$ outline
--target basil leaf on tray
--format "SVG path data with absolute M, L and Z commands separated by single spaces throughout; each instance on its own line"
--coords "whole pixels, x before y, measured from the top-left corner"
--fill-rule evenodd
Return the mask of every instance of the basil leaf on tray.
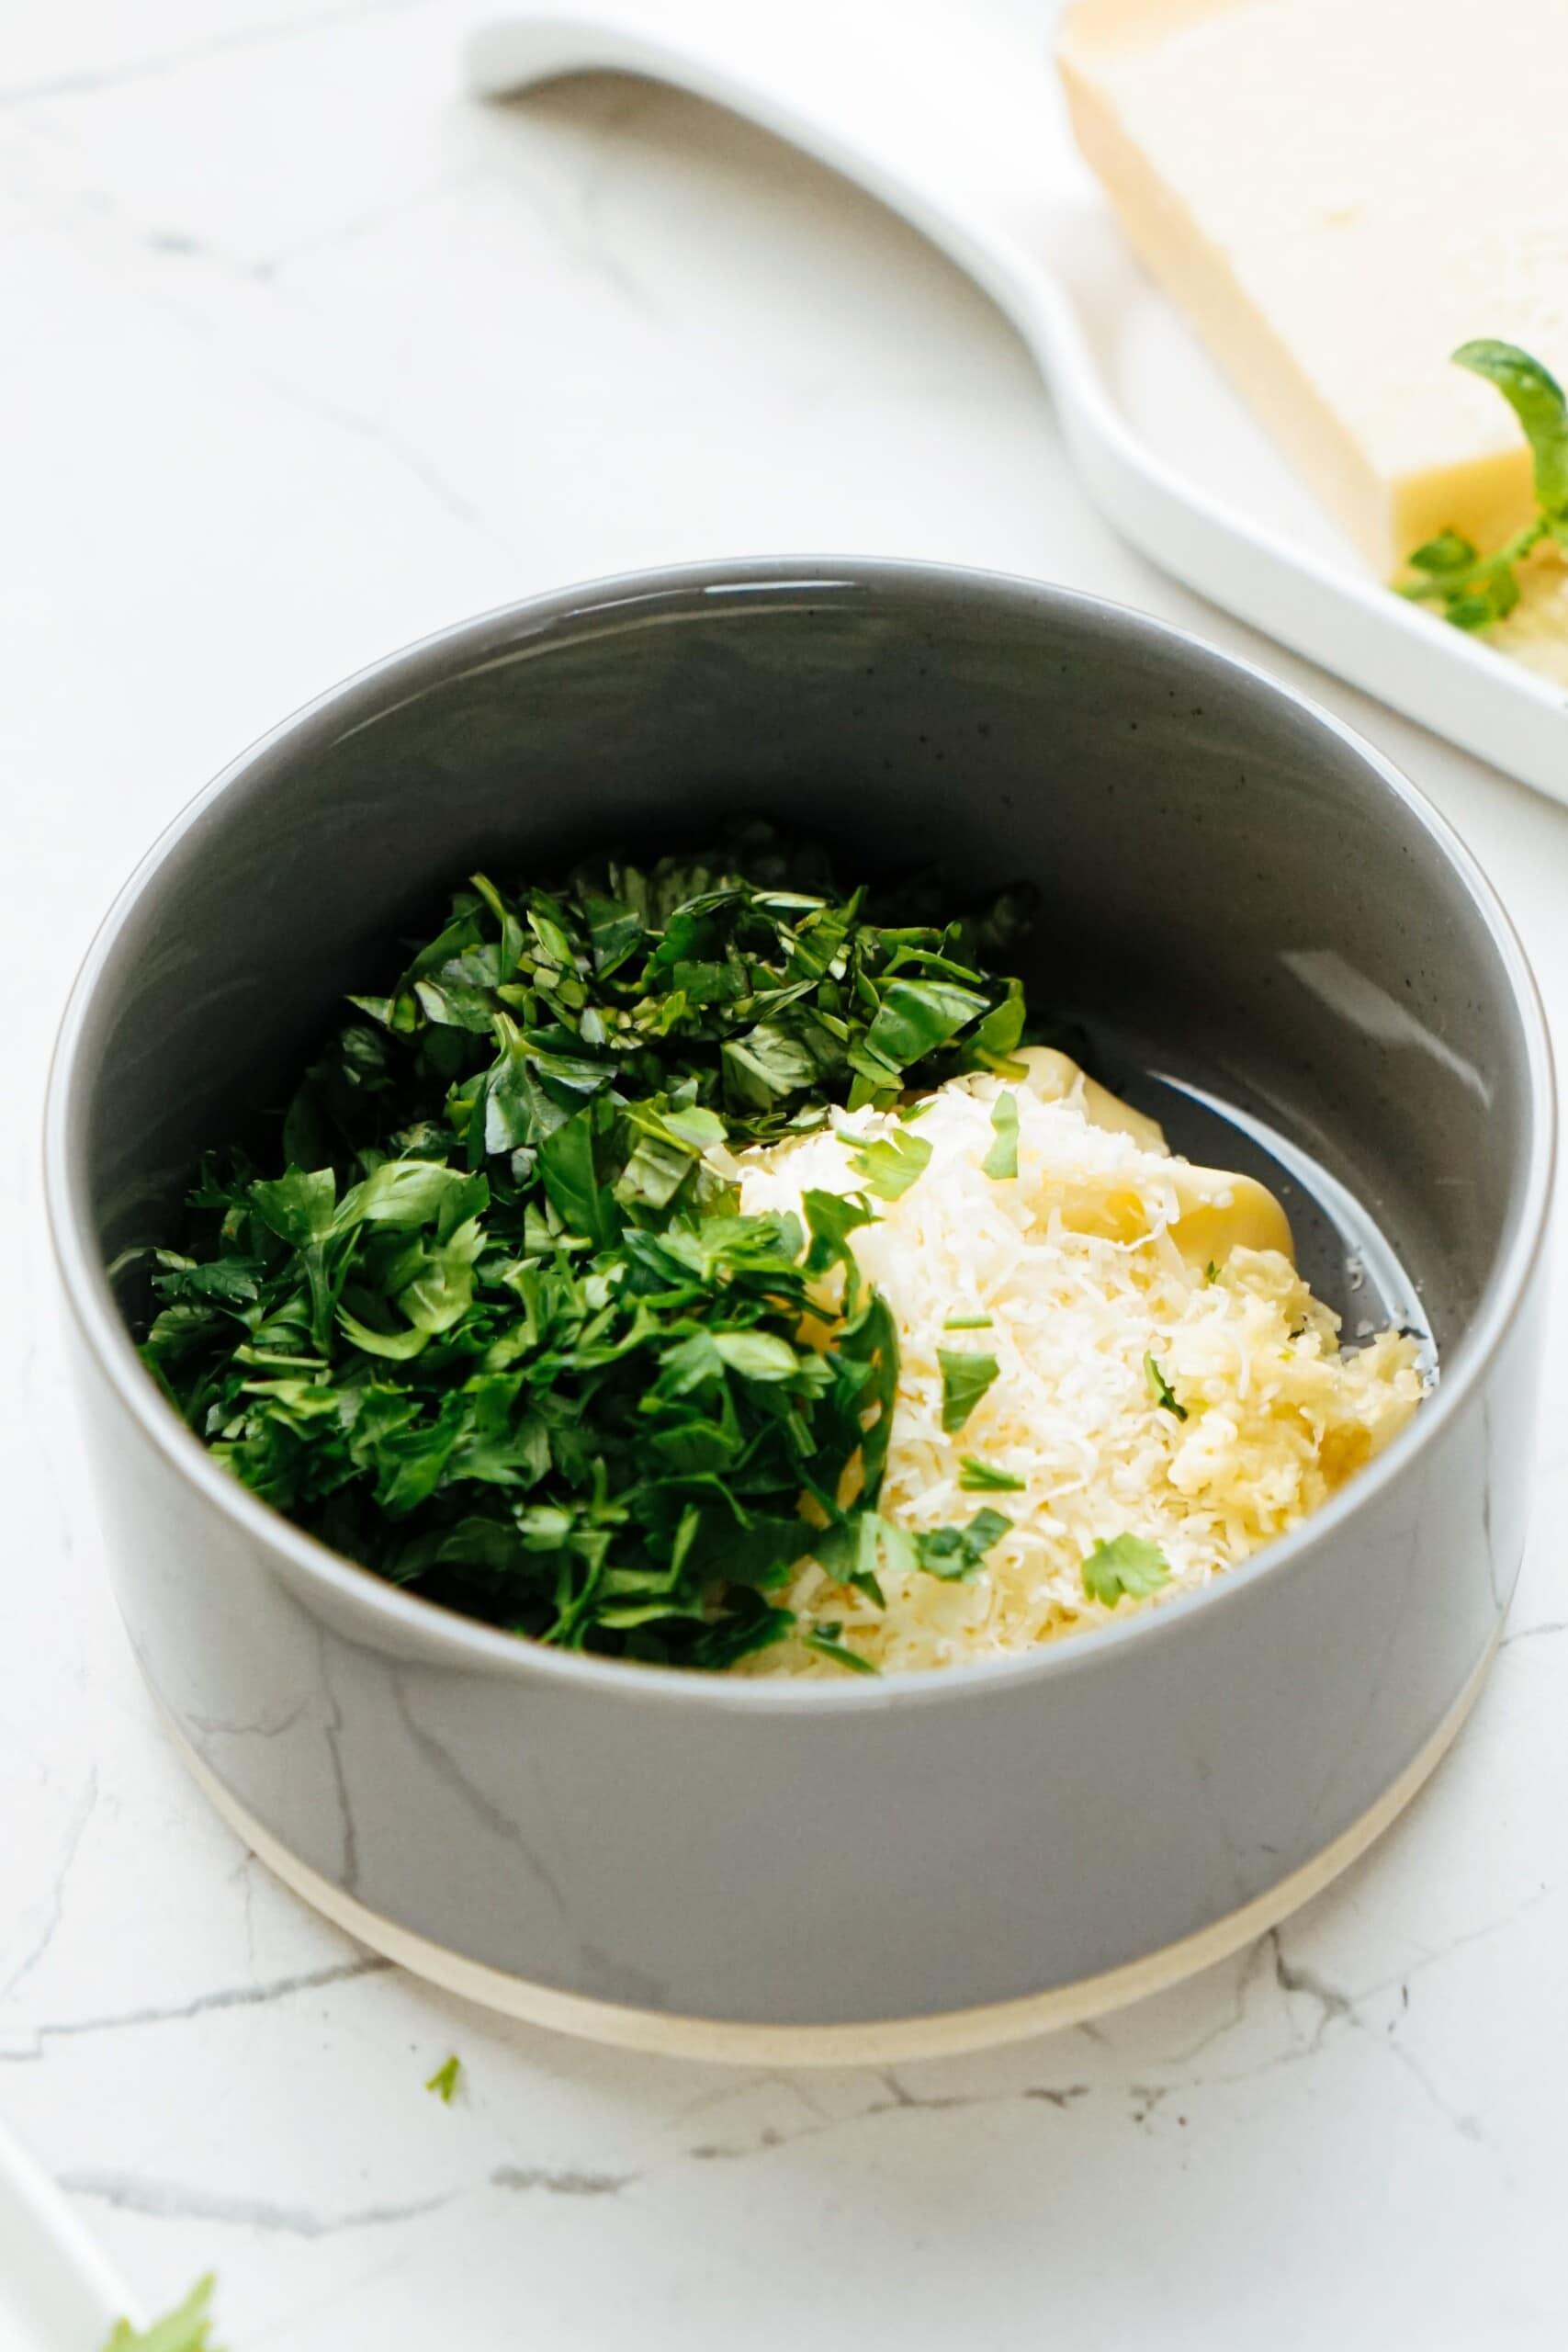
M 1447 528 L 1414 550 L 1405 560 L 1414 576 L 1402 584 L 1400 593 L 1412 600 L 1436 602 L 1449 623 L 1472 632 L 1506 617 L 1519 604 L 1522 593 L 1517 567 L 1549 538 L 1568 550 L 1568 398 L 1547 368 L 1518 347 L 1498 340 L 1480 339 L 1466 343 L 1451 355 L 1454 363 L 1491 382 L 1508 401 L 1531 447 L 1537 514 L 1486 556 L 1463 534 Z

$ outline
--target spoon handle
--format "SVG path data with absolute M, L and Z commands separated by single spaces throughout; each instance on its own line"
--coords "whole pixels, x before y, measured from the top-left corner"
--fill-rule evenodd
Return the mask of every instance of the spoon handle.
M 938 12 L 908 0 L 860 0 L 852 11 L 818 0 L 715 9 L 707 0 L 662 0 L 654 30 L 648 8 L 609 1 L 577 14 L 522 8 L 483 26 L 471 37 L 466 62 L 471 88 L 493 96 L 583 70 L 622 71 L 683 87 L 760 125 L 846 175 L 913 223 L 1012 315 L 1033 309 L 1027 254 L 1018 235 L 1039 195 L 1030 185 L 1030 163 L 1040 148 L 1043 40 L 1036 35 L 1014 62 L 996 30 L 950 5 Z
M 625 71 L 682 87 L 731 109 L 843 174 L 899 213 L 965 271 L 1016 325 L 1052 394 L 1065 440 L 1085 489 L 1110 524 L 1160 568 L 1250 625 L 1556 797 L 1568 800 L 1562 690 L 1416 610 L 1345 554 L 1323 553 L 1295 528 L 1237 503 L 1234 455 L 1237 428 L 1252 431 L 1223 383 L 1187 416 L 1188 447 L 1172 457 L 1139 431 L 1123 402 L 1128 300 L 1152 298 L 1090 232 L 1101 216 L 1098 194 L 1074 151 L 1045 57 L 1043 24 L 939 0 L 584 0 L 577 8 L 517 0 L 471 35 L 466 62 L 469 87 L 492 96 L 581 71 Z

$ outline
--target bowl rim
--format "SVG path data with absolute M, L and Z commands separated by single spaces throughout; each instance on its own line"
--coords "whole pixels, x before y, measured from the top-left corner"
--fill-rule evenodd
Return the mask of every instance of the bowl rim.
M 120 888 L 94 935 L 72 987 L 51 1057 L 43 1129 L 44 1200 L 54 1259 L 75 1330 L 130 1418 L 172 1471 L 253 1542 L 378 1628 L 417 1641 L 449 1664 L 637 1705 L 818 1713 L 951 1703 L 1108 1665 L 1125 1645 L 1183 1639 L 1216 1610 L 1245 1606 L 1260 1586 L 1303 1571 L 1356 1514 L 1400 1483 L 1467 1407 L 1507 1333 L 1542 1256 L 1556 1164 L 1554 1060 L 1539 988 L 1509 915 L 1465 842 L 1427 797 L 1376 746 L 1308 694 L 1190 631 L 1126 605 L 1029 576 L 934 560 L 817 555 L 709 560 L 607 575 L 492 607 L 404 644 L 319 694 L 240 752 L 166 823 Z M 229 1475 L 171 1408 L 143 1364 L 117 1307 L 91 1227 L 85 1170 L 73 1146 L 83 1107 L 80 1059 L 85 1028 L 123 928 L 171 855 L 235 785 L 295 740 L 331 726 L 335 736 L 389 714 L 388 687 L 404 686 L 403 701 L 496 662 L 524 658 L 530 639 L 541 652 L 564 635 L 637 626 L 649 605 L 701 611 L 705 598 L 745 594 L 784 604 L 801 595 L 935 590 L 1076 616 L 1130 644 L 1156 642 L 1201 674 L 1222 674 L 1250 695 L 1286 707 L 1350 754 L 1367 777 L 1431 843 L 1464 890 L 1500 961 L 1524 1046 L 1528 1077 L 1524 1163 L 1512 1181 L 1512 1229 L 1438 1388 L 1386 1449 L 1291 1534 L 1271 1541 L 1223 1577 L 1160 1605 L 1032 1651 L 873 1679 L 734 1676 L 564 1651 L 520 1638 L 396 1586 L 308 1534 Z

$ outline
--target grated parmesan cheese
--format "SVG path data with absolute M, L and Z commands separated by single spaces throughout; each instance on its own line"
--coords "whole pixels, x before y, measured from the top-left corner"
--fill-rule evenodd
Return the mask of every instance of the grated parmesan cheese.
M 852 1238 L 860 1268 L 886 1297 L 898 1328 L 901 1366 L 881 1510 L 912 1532 L 967 1521 L 990 1503 L 1013 1521 L 971 1584 L 946 1583 L 917 1568 L 883 1575 L 886 1610 L 807 1562 L 784 1596 L 802 1623 L 842 1626 L 837 1638 L 885 1670 L 920 1668 L 1016 1652 L 1107 1620 L 1111 1610 L 1086 1597 L 1081 1564 L 1097 1544 L 1128 1532 L 1161 1547 L 1172 1578 L 1144 1608 L 1203 1584 L 1300 1522 L 1406 1424 L 1424 1393 L 1415 1341 L 1392 1329 L 1341 1353 L 1337 1317 L 1310 1294 L 1289 1256 L 1289 1228 L 1272 1195 L 1248 1179 L 1195 1168 L 1168 1152 L 1158 1128 L 1102 1092 L 1061 1056 L 1030 1053 L 1028 1081 L 1009 1085 L 1019 1109 L 1017 1178 L 985 1174 L 1000 1080 L 970 1075 L 929 1097 L 913 1129 L 931 1148 L 925 1172 Z M 837 1113 L 829 1129 L 739 1156 L 743 1212 L 799 1211 L 804 1190 L 863 1191 L 851 1158 L 869 1139 L 909 1131 L 892 1114 Z M 996 1357 L 999 1374 L 960 1431 L 944 1433 L 939 1351 L 975 1347 Z M 794 1640 L 761 1652 L 742 1670 L 827 1675 L 840 1670 Z M 977 1495 L 958 1485 L 966 1455 L 1024 1481 L 1023 1492 Z M 1153 1355 L 1187 1419 L 1157 1402 L 1145 1363 Z M 979 1317 L 987 1327 L 957 1332 L 943 1326 Z

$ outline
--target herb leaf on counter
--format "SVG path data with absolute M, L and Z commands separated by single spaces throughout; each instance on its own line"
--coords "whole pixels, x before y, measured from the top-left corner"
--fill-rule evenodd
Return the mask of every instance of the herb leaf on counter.
M 463 2072 L 461 2060 L 455 2053 L 448 2056 L 425 2083 L 424 2088 L 441 2100 L 443 2104 L 450 2105 L 455 2098 Z
M 860 1674 L 874 1676 L 881 1670 L 870 1660 L 843 1644 L 839 1637 L 843 1630 L 840 1623 L 819 1622 L 802 1636 L 803 1645 Z
M 901 1197 L 923 1172 L 932 1156 L 930 1142 L 914 1133 L 906 1131 L 888 1137 L 867 1140 L 850 1160 L 852 1170 L 863 1180 L 867 1193 L 890 1203 Z
M 1022 992 L 976 960 L 984 943 L 1017 934 L 1020 904 L 1003 899 L 984 921 L 885 926 L 863 893 L 835 894 L 812 856 L 753 828 L 731 851 L 642 868 L 614 860 L 513 898 L 478 874 L 383 993 L 352 997 L 353 1016 L 309 1068 L 259 1161 L 236 1149 L 204 1161 L 177 1247 L 146 1252 L 154 1302 L 142 1354 L 187 1422 L 243 1482 L 319 1539 L 397 1583 L 524 1637 L 642 1660 L 722 1668 L 795 1630 L 779 1595 L 812 1555 L 876 1600 L 875 1557 L 895 1534 L 877 1516 L 897 1377 L 897 1335 L 886 1304 L 858 1275 L 851 1236 L 919 1177 L 931 1149 L 912 1125 L 865 1145 L 856 1164 L 864 1194 L 806 1193 L 800 1216 L 739 1215 L 734 1151 L 822 1125 L 834 1103 L 886 1109 L 965 1069 L 997 1069 L 1022 1032 Z M 912 1557 L 937 1576 L 974 1572 L 995 1512 L 920 1537 Z M 989 1356 L 944 1357 L 944 1399 L 961 1425 L 997 1372 Z M 818 1628 L 818 1650 L 858 1670 L 866 1663 Z
M 958 1484 L 961 1490 L 967 1492 L 1010 1492 L 1020 1493 L 1027 1491 L 1027 1483 L 1024 1479 L 974 1456 L 963 1456 L 961 1460 L 961 1469 Z
M 1000 1511 L 987 1508 L 977 1512 L 965 1527 L 949 1526 L 915 1536 L 914 1544 L 919 1566 L 944 1581 L 972 1582 L 988 1552 L 1010 1529 L 1012 1521 Z

